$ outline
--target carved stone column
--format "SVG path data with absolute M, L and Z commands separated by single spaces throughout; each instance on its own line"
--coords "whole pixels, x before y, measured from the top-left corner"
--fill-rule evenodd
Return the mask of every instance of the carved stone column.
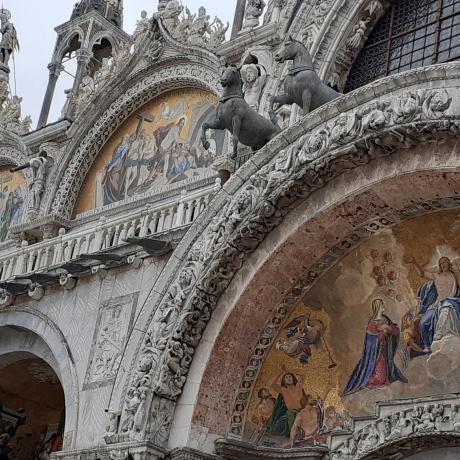
M 51 105 L 53 98 L 57 82 L 60 74 L 63 69 L 63 67 L 60 63 L 57 62 L 48 64 L 49 74 L 49 80 L 38 123 L 38 129 L 44 127 L 47 123 Z
M 235 38 L 242 28 L 244 17 L 245 12 L 246 0 L 238 0 L 236 6 L 234 19 L 231 36 L 232 39 Z
M 72 90 L 72 95 L 71 102 L 69 105 L 67 116 L 71 118 L 74 112 L 75 108 L 75 101 L 78 96 L 81 84 L 83 79 L 87 73 L 87 67 L 90 61 L 92 54 L 90 51 L 84 50 L 79 50 L 77 53 L 77 69 L 75 78 Z

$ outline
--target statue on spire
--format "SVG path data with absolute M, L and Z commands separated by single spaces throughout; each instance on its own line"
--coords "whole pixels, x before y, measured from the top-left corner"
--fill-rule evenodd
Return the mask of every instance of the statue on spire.
M 19 45 L 16 30 L 14 26 L 10 21 L 11 17 L 11 14 L 9 10 L 2 8 L 0 11 L 0 20 L 1 26 L 0 30 L 2 37 L 0 44 L 0 61 L 4 66 L 8 67 L 9 62 L 10 58 L 15 51 L 19 51 Z

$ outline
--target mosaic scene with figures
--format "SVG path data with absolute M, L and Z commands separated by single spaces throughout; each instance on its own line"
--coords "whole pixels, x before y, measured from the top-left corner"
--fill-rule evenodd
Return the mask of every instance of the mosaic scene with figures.
M 85 192 L 78 200 L 76 209 L 77 213 L 112 204 L 135 195 L 157 191 L 168 185 L 187 180 L 200 178 L 209 171 L 214 159 L 223 153 L 224 137 L 222 133 L 217 131 L 211 136 L 209 149 L 205 150 L 200 144 L 201 124 L 214 113 L 217 98 L 211 94 L 197 89 L 187 88 L 170 92 L 150 102 L 127 120 L 102 150 L 85 181 Z
M 376 401 L 417 397 L 458 391 L 460 367 L 457 357 L 460 351 L 460 212 L 444 211 L 402 223 L 370 238 L 326 273 L 285 320 L 260 371 L 246 417 L 244 437 L 260 445 L 285 447 L 327 444 L 327 437 L 333 431 L 350 429 L 351 416 L 372 415 Z
M 20 173 L 11 173 L 9 167 L 0 167 L 0 185 L 1 189 L 0 196 L 0 242 L 5 241 L 10 225 L 18 225 L 22 220 L 24 211 L 26 204 L 28 191 L 24 176 Z

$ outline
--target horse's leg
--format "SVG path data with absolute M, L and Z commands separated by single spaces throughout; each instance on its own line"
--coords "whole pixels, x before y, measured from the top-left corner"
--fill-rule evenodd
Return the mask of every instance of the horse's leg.
M 238 150 L 239 136 L 241 128 L 241 119 L 240 115 L 237 113 L 233 116 L 232 123 L 233 145 L 233 151 L 230 157 L 234 161 L 237 157 Z
M 312 95 L 310 90 L 306 89 L 302 94 L 302 108 L 304 112 L 305 115 L 309 113 L 310 112 Z
M 210 145 L 210 144 L 206 137 L 206 133 L 208 129 L 211 129 L 224 130 L 225 128 L 219 119 L 218 120 L 217 118 L 213 120 L 208 122 L 203 123 L 202 128 L 202 134 L 201 139 L 203 147 L 207 150 L 209 149 Z
M 293 102 L 288 94 L 283 94 L 285 95 L 280 95 L 271 97 L 270 101 L 269 112 L 269 116 L 272 122 L 275 123 L 276 119 L 274 109 L 274 104 L 279 104 L 279 106 L 281 106 L 287 104 L 292 104 Z

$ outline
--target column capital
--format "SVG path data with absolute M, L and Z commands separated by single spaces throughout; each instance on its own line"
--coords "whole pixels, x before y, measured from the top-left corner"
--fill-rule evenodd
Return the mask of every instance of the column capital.
M 86 64 L 89 63 L 89 62 L 92 57 L 92 52 L 87 50 L 81 49 L 76 52 L 76 58 L 78 63 Z
M 50 74 L 50 76 L 54 76 L 59 77 L 60 73 L 64 70 L 64 66 L 61 63 L 57 62 L 52 62 L 46 67 L 48 67 Z

